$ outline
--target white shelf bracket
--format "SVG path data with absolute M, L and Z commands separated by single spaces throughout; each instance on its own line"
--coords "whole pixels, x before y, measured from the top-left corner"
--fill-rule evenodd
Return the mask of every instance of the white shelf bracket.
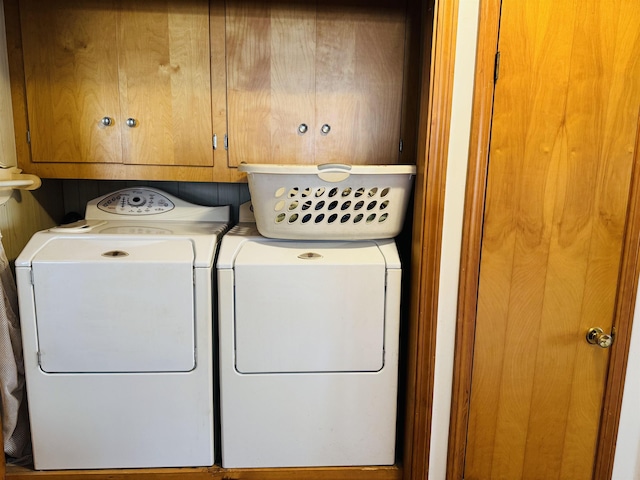
M 21 169 L 14 167 L 0 167 L 0 205 L 4 205 L 9 199 L 13 193 L 13 189 L 35 190 L 41 186 L 41 180 L 38 176 L 29 174 L 23 174 Z

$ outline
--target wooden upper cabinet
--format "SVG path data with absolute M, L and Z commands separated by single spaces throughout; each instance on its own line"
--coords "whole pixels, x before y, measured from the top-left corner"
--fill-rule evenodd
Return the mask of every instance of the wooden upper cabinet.
M 122 159 L 120 128 L 107 128 L 100 122 L 103 117 L 116 120 L 119 116 L 118 77 L 116 39 L 116 13 L 113 2 L 99 0 L 79 2 L 51 2 L 32 0 L 24 0 L 20 3 L 23 38 L 24 62 L 32 156 L 35 161 L 62 162 L 76 161 L 107 162 L 121 163 Z
M 377 0 L 373 2 L 318 2 L 263 0 L 242 0 L 227 3 L 226 21 L 229 164 L 234 167 L 241 163 L 306 163 L 393 164 L 398 162 L 400 141 L 405 38 L 406 4 L 396 0 Z
M 104 163 L 170 166 L 213 166 L 210 63 L 209 0 L 190 0 L 186 2 L 83 0 L 20 0 L 20 9 L 28 115 L 32 163 Z

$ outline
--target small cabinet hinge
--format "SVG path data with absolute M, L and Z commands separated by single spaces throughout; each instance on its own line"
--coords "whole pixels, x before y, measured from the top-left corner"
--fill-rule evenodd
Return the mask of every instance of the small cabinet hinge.
M 495 84 L 498 80 L 499 75 L 500 59 L 500 52 L 498 51 L 495 56 L 494 73 L 494 82 Z
M 403 151 L 403 141 L 404 140 L 400 139 L 399 146 L 399 152 L 402 153 Z
M 35 285 L 34 274 L 34 272 L 31 268 L 30 273 L 30 279 L 31 285 Z
M 213 135 L 212 144 L 213 150 L 217 150 L 217 134 L 215 134 Z
M 37 356 L 37 362 L 40 367 L 41 365 L 41 352 L 39 351 L 38 350 L 36 354 Z
M 27 130 L 26 135 L 26 139 L 28 144 L 31 144 L 31 139 L 30 130 Z

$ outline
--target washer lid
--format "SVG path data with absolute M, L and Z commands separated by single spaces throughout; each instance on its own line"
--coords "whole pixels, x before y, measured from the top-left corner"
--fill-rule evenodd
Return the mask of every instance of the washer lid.
M 346 372 L 379 371 L 384 365 L 385 282 L 386 270 L 384 257 L 375 242 L 271 242 L 249 241 L 244 243 L 236 258 L 234 270 L 235 286 L 235 325 L 236 369 L 241 373 Z
M 54 238 L 36 254 L 32 262 L 33 292 L 36 314 L 40 365 L 43 371 L 51 373 L 190 371 L 195 367 L 193 268 L 194 255 L 192 243 L 186 239 L 156 240 L 148 238 L 112 241 L 105 237 L 99 240 L 80 238 Z

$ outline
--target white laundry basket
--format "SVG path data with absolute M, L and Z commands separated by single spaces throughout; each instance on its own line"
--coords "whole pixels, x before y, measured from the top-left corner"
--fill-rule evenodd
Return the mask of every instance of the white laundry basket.
M 249 188 L 258 231 L 265 237 L 283 239 L 338 240 L 382 239 L 396 237 L 402 229 L 416 166 L 408 165 L 345 165 L 341 164 L 301 165 L 240 164 L 239 170 L 247 173 Z

